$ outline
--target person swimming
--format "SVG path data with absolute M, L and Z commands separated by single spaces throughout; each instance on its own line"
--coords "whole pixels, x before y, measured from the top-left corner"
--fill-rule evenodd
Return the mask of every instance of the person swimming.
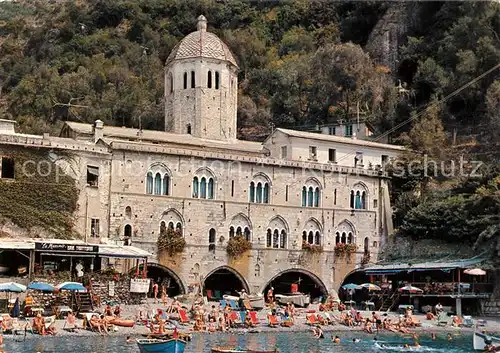
M 448 341 L 451 341 L 453 339 L 451 334 L 449 332 L 447 336 Z
M 431 333 L 431 338 L 432 340 L 436 340 L 436 334 L 435 333 Z
M 353 338 L 353 343 L 359 343 L 361 340 L 358 338 Z
M 127 336 L 126 339 L 126 343 L 133 343 L 136 341 L 133 339 L 129 336 Z

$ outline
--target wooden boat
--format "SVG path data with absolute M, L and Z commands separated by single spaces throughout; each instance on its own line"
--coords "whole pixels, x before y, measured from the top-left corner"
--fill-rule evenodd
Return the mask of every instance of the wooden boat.
M 125 327 L 134 327 L 135 325 L 135 321 L 133 320 L 129 320 L 117 318 L 113 318 L 115 319 L 110 320 L 109 323 L 116 326 Z
M 279 303 L 285 305 L 289 303 L 293 303 L 296 306 L 303 307 L 307 307 L 310 303 L 310 296 L 302 293 L 296 292 L 298 293 L 282 294 L 276 294 L 275 297 L 278 302 Z
M 170 339 L 166 340 L 162 339 L 138 339 L 137 342 L 139 349 L 141 353 L 184 353 L 186 344 L 185 340 L 177 339 Z
M 257 350 L 247 349 L 236 347 L 215 347 L 211 349 L 211 353 L 279 353 L 279 349 L 267 350 Z
M 485 351 L 485 348 L 487 344 L 487 342 L 491 342 L 491 345 L 496 348 L 500 348 L 500 338 L 477 332 L 474 332 L 473 339 L 473 346 L 474 350 L 478 350 Z
M 265 301 L 263 296 L 261 295 L 250 295 L 248 298 L 249 301 L 252 308 L 258 310 L 265 308 Z
M 167 332 L 163 334 L 153 333 L 146 334 L 142 334 L 143 337 L 151 339 L 172 339 L 173 337 L 173 332 L 168 332 L 167 330 Z M 192 337 L 191 334 L 178 332 L 178 338 L 187 342 L 191 341 Z

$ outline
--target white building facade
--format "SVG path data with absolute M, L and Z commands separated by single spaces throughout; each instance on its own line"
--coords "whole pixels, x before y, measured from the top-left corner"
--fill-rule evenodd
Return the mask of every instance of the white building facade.
M 380 167 L 403 151 L 401 147 L 350 138 L 282 129 L 277 129 L 262 143 L 236 140 L 237 84 L 237 64 L 228 47 L 218 38 L 207 30 L 206 19 L 200 15 L 197 31 L 188 35 L 174 48 L 165 65 L 165 131 L 151 131 L 105 126 L 98 120 L 95 125 L 67 122 L 59 137 L 17 135 L 6 121 L 0 133 L 0 144 L 14 144 L 68 150 L 77 155 L 75 173 L 80 192 L 78 212 L 75 216 L 77 231 L 89 241 L 125 241 L 156 254 L 156 243 L 162 226 L 178 229 L 186 240 L 186 247 L 180 255 L 161 257 L 153 256 L 148 260 L 151 265 L 162 269 L 176 281 L 181 292 L 186 292 L 221 269 L 231 272 L 241 281 L 242 287 L 252 292 L 262 292 L 284 274 L 297 273 L 312 280 L 322 293 L 337 290 L 345 275 L 360 265 L 367 252 L 373 263 L 391 228 L 391 219 L 387 176 Z M 229 239 L 238 234 L 244 234 L 252 245 L 252 249 L 237 259 L 227 255 L 226 246 Z M 334 254 L 337 243 L 358 245 L 356 253 L 350 257 L 340 257 Z M 303 250 L 303 242 L 320 247 L 321 252 L 313 253 Z

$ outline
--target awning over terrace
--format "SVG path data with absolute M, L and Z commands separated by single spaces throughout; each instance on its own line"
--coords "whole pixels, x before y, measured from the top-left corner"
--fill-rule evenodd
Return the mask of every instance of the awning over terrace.
M 361 270 L 368 275 L 389 275 L 403 272 L 424 271 L 441 271 L 448 272 L 455 269 L 462 269 L 474 267 L 486 260 L 482 257 L 474 257 L 476 258 L 445 261 L 441 260 L 440 261 L 416 263 L 395 263 L 376 265 L 365 268 Z
M 153 255 L 148 252 L 139 248 L 132 246 L 126 246 L 107 244 L 99 245 L 98 257 L 123 258 L 134 258 L 136 259 L 143 258 Z

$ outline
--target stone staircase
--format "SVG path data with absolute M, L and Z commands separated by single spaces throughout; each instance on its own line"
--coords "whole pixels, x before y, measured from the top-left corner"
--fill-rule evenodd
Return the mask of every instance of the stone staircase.
M 93 310 L 93 305 L 91 295 L 89 292 L 75 292 L 75 296 L 77 307 L 79 312 L 92 312 Z

